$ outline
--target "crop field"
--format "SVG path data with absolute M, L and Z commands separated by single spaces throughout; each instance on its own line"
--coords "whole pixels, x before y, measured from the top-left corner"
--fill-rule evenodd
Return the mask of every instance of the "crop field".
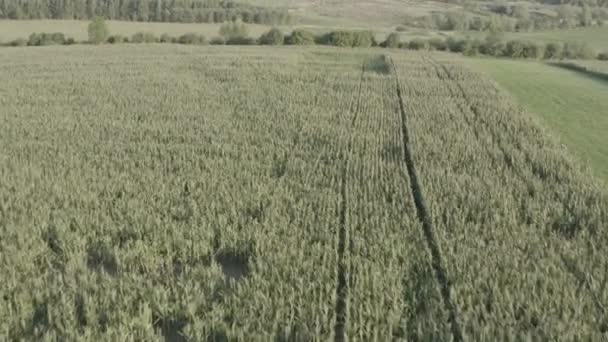
M 466 63 L 473 68 L 485 73 L 511 94 L 515 99 L 548 128 L 548 133 L 564 144 L 579 163 L 588 164 L 594 173 L 608 183 L 608 136 L 606 132 L 608 128 L 608 102 L 606 98 L 608 82 L 600 77 L 576 70 L 538 62 L 481 58 L 466 59 Z M 597 68 L 604 62 L 598 61 L 579 61 L 567 62 L 582 66 L 593 66 Z
M 0 55 L 0 199 L 0 340 L 175 341 L 390 341 L 508 340 L 599 340 L 608 336 L 608 272 L 607 245 L 608 199 L 605 188 L 490 80 L 441 55 L 409 53 L 378 55 L 378 51 L 324 48 L 210 47 L 152 45 L 131 46 L 12 48 Z

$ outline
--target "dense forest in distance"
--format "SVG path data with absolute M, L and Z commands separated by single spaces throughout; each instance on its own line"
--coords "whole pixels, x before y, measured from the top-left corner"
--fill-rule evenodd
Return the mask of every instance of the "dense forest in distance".
M 239 18 L 246 23 L 269 24 L 287 24 L 293 21 L 286 9 L 268 8 L 258 7 L 231 1 L 217 0 L 0 0 L 0 19 L 76 19 L 83 20 L 90 19 L 95 16 L 102 16 L 111 20 L 123 20 L 134 21 L 219 23 Z

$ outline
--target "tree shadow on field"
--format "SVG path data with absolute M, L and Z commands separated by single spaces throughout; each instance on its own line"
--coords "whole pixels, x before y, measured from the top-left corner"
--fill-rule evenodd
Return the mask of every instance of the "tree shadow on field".
M 391 75 L 391 69 L 388 63 L 386 55 L 379 55 L 372 58 L 367 62 L 365 66 L 365 70 L 373 72 L 379 75 Z

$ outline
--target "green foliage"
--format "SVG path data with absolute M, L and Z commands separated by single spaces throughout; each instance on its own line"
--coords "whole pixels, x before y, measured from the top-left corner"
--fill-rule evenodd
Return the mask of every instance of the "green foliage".
M 391 48 L 399 48 L 401 41 L 400 35 L 395 32 L 391 32 L 387 37 L 384 42 L 380 43 L 382 47 Z
M 354 32 L 350 31 L 333 31 L 328 34 L 327 42 L 331 45 L 341 47 L 353 47 L 355 40 L 354 36 Z
M 234 40 L 233 41 L 239 40 L 243 40 L 248 34 L 248 30 L 246 25 L 239 19 L 234 21 L 226 22 L 222 24 L 219 31 L 219 35 L 226 41 Z
M 608 61 L 608 52 L 606 52 L 598 54 L 598 60 L 604 61 Z
M 563 44 L 559 43 L 548 43 L 546 46 L 545 50 L 545 54 L 544 58 L 547 59 L 559 59 L 563 58 Z
M 292 31 L 292 33 L 286 38 L 286 43 L 292 45 L 314 45 L 315 43 L 315 36 L 311 32 L 304 30 L 300 29 L 296 29 Z
M 188 34 L 181 35 L 177 40 L 178 44 L 199 45 L 203 45 L 207 44 L 207 41 L 205 36 L 201 34 L 191 33 L 186 33 Z
M 256 6 L 243 2 L 211 0 L 62 0 L 1 0 L 0 5 L 0 19 L 67 19 L 90 20 L 97 16 L 101 16 L 109 19 L 146 22 L 151 21 L 157 22 L 218 23 L 239 18 L 248 23 L 280 25 L 288 25 L 293 23 L 293 18 L 286 8 Z
M 428 41 L 421 39 L 414 39 L 410 41 L 409 40 L 408 47 L 409 49 L 414 50 L 429 50 L 430 46 L 428 42 Z
M 508 42 L 506 46 L 505 55 L 512 58 L 521 58 L 525 57 L 525 51 L 527 43 L 525 41 L 517 40 L 513 40 Z
M 89 24 L 88 28 L 88 32 L 89 42 L 95 44 L 99 44 L 103 42 L 107 39 L 109 35 L 109 31 L 105 22 L 104 18 L 99 16 L 95 16 Z
M 107 42 L 111 44 L 117 44 L 124 43 L 128 42 L 128 39 L 125 37 L 121 35 L 110 35 L 112 36 L 108 37 Z
M 377 44 L 373 32 L 369 31 L 357 31 L 353 32 L 353 47 L 369 47 L 376 46 Z
M 597 54 L 593 48 L 588 44 L 584 42 L 567 42 L 564 46 L 563 54 L 564 58 L 569 59 L 593 59 L 597 57 Z
M 173 37 L 166 33 L 162 33 L 159 39 L 159 41 L 162 43 L 176 43 L 178 42 L 178 38 Z
M 157 37 L 152 33 L 148 32 L 138 32 L 134 34 L 133 34 L 130 40 L 130 42 L 135 43 L 154 43 L 159 41 Z
M 29 37 L 27 45 L 32 46 L 58 45 L 66 44 L 66 39 L 63 33 L 32 33 Z
M 285 37 L 281 30 L 277 28 L 272 28 L 272 29 L 262 35 L 259 39 L 259 43 L 262 45 L 283 45 L 285 41 Z
M 485 42 L 481 47 L 480 52 L 483 54 L 496 57 L 503 56 L 505 52 L 506 48 L 506 44 L 504 38 L 504 34 L 498 33 L 500 32 L 496 32 L 490 34 L 486 37 Z
M 20 38 L 18 39 L 16 39 L 10 42 L 9 43 L 10 46 L 17 47 L 27 46 L 28 45 L 28 41 L 26 39 Z

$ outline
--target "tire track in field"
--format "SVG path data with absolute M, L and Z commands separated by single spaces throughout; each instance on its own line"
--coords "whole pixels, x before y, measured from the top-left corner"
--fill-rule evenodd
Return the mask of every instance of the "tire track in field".
M 448 318 L 450 325 L 452 335 L 455 342 L 460 342 L 464 340 L 461 328 L 458 321 L 458 317 L 457 309 L 451 299 L 451 294 L 450 284 L 437 239 L 434 233 L 434 229 L 430 213 L 425 201 L 421 184 L 416 169 L 410 144 L 410 134 L 407 125 L 407 117 L 401 90 L 401 86 L 397 70 L 392 58 L 387 57 L 395 79 L 396 91 L 399 103 L 399 110 L 404 151 L 404 157 L 408 174 L 410 179 L 410 186 L 418 217 L 422 224 L 423 232 L 427 245 L 431 255 L 431 264 L 440 287 L 440 291 L 445 307 L 448 312 Z
M 346 342 L 345 329 L 347 317 L 348 297 L 349 286 L 351 281 L 350 274 L 353 266 L 346 262 L 346 254 L 347 247 L 351 254 L 353 244 L 347 220 L 348 202 L 347 179 L 353 142 L 352 135 L 349 139 L 346 152 L 343 157 L 344 161 L 340 187 L 341 189 L 341 200 L 339 214 L 338 258 L 338 263 L 336 293 L 336 305 L 335 307 L 336 317 L 334 329 L 335 342 Z M 351 120 L 349 129 L 352 129 L 358 117 L 361 105 L 361 99 L 362 87 L 365 70 L 365 63 L 362 63 L 357 96 L 355 103 L 350 107 L 350 112 L 353 116 Z

